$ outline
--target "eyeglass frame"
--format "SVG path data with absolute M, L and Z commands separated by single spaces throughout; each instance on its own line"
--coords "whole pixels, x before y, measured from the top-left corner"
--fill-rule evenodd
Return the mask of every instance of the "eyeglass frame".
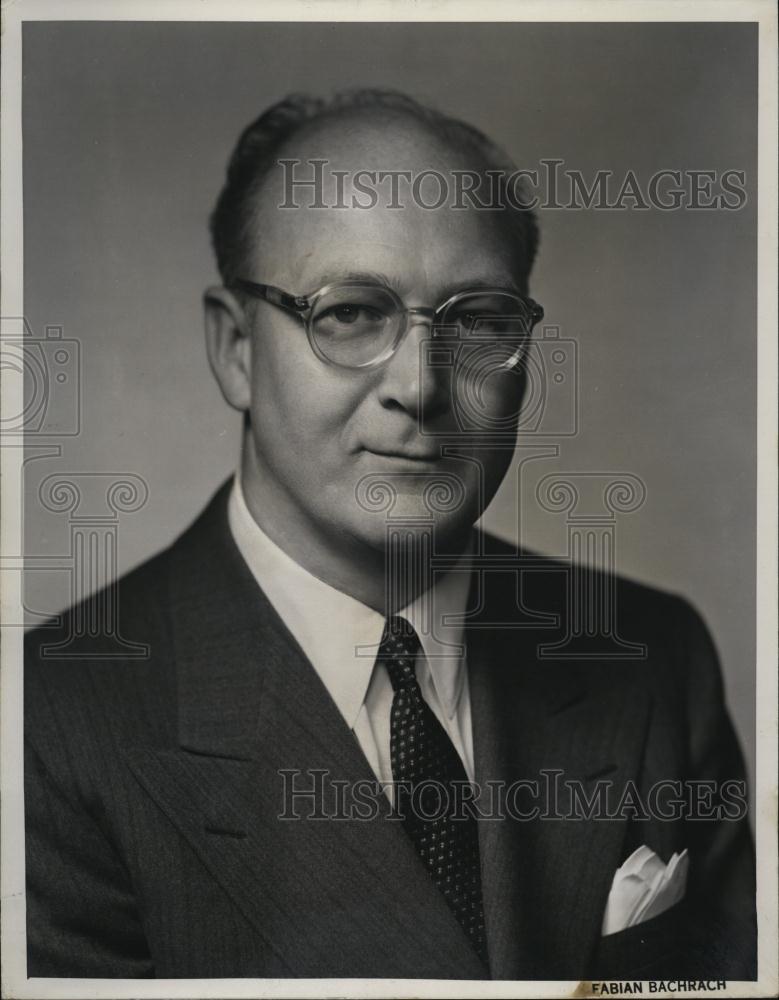
M 432 330 L 436 327 L 436 317 L 441 316 L 459 300 L 467 296 L 495 292 L 518 299 L 530 312 L 528 336 L 544 316 L 544 308 L 532 299 L 512 290 L 496 287 L 464 289 L 455 293 L 435 309 L 428 307 L 407 307 L 394 290 L 384 284 L 367 280 L 341 281 L 328 284 L 307 296 L 294 295 L 277 287 L 237 277 L 232 284 L 234 288 L 277 307 L 297 317 L 304 325 L 310 346 L 315 355 L 324 363 L 343 370 L 363 370 L 375 368 L 389 360 L 397 351 L 411 326 L 408 318 L 413 315 L 421 316 L 430 321 Z M 400 314 L 406 321 L 400 325 L 393 341 L 375 360 L 358 365 L 344 365 L 330 359 L 321 350 L 315 341 L 311 320 L 316 304 L 323 296 L 339 287 L 370 288 L 379 287 L 393 299 Z

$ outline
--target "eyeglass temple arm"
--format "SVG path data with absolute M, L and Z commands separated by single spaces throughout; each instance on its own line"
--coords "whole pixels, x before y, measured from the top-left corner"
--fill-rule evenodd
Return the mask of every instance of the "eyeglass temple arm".
M 544 318 L 544 311 L 543 307 L 532 299 L 528 298 L 526 300 L 530 308 L 533 322 L 533 327 Z
M 256 298 L 261 299 L 296 313 L 302 313 L 310 306 L 307 298 L 290 294 L 274 286 L 254 282 L 243 279 L 235 279 L 235 287 Z

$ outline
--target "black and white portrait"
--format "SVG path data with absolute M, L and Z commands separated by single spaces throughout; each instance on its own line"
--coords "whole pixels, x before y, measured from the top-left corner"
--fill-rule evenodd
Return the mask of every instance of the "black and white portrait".
M 772 208 L 758 201 L 760 46 L 777 25 L 772 6 L 742 3 L 740 19 L 523 20 L 522 8 L 477 20 L 266 19 L 261 8 L 232 20 L 152 17 L 22 12 L 14 23 L 19 96 L 9 103 L 20 181 L 14 204 L 24 242 L 4 239 L 3 382 L 15 387 L 3 406 L 4 506 L 18 530 L 4 535 L 4 707 L 9 717 L 5 805 L 17 821 L 7 914 L 13 921 L 15 996 L 41 996 L 72 978 L 108 997 L 121 981 L 319 980 L 319 996 L 353 995 L 348 981 L 392 981 L 398 996 L 458 996 L 458 983 L 515 983 L 520 997 L 541 983 L 657 983 L 657 994 L 700 990 L 736 997 L 771 982 L 771 898 L 777 872 L 760 878 L 756 842 L 768 850 L 771 725 L 771 643 L 759 576 L 776 558 L 760 497 L 759 355 L 759 238 Z M 157 995 L 224 995 L 174 983 Z

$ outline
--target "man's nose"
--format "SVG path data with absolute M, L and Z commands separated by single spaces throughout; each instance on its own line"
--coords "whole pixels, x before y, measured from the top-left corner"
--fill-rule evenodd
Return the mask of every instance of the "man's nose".
M 450 366 L 440 363 L 433 348 L 432 337 L 432 317 L 429 310 L 409 310 L 408 329 L 398 349 L 383 367 L 383 376 L 379 385 L 379 394 L 382 404 L 389 408 L 401 408 L 416 418 L 428 420 L 447 409 L 449 404 Z

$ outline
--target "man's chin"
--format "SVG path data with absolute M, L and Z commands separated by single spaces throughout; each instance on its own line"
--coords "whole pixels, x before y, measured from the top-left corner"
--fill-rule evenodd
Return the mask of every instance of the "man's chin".
M 464 545 L 479 514 L 477 506 L 466 497 L 453 498 L 452 492 L 433 486 L 424 495 L 416 491 L 394 491 L 385 495 L 386 508 L 369 510 L 362 506 L 353 524 L 353 533 L 372 548 L 384 551 L 390 546 L 408 546 L 426 540 L 430 553 L 454 550 Z

